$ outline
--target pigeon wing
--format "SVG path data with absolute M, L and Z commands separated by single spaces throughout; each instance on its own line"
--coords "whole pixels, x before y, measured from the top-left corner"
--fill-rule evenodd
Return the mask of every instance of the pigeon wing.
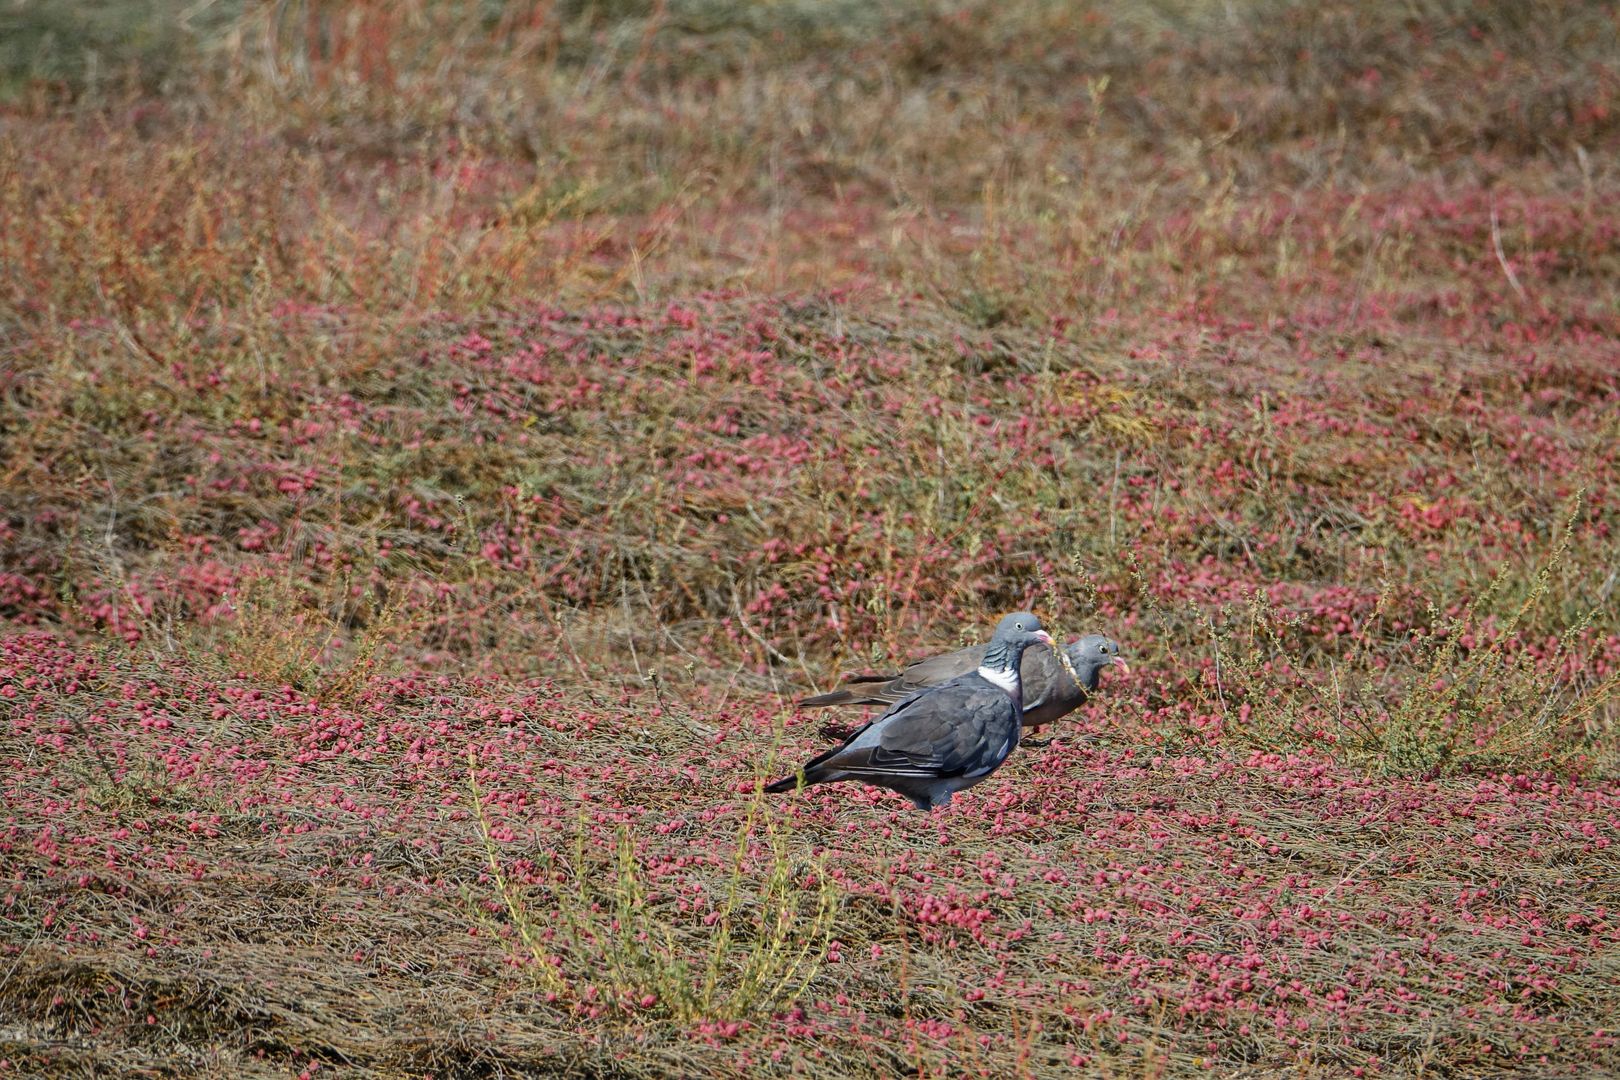
M 983 661 L 987 646 L 980 644 L 914 662 L 906 667 L 900 676 L 889 684 L 899 693 L 908 694 L 925 687 L 942 685 L 951 681 L 973 673 Z
M 900 674 L 858 675 L 846 678 L 844 688 L 804 699 L 798 704 L 809 707 L 858 704 L 870 705 L 896 703 L 925 688 L 940 685 L 975 671 L 982 661 L 987 646 L 981 644 L 920 660 L 908 665 Z
M 1024 653 L 1020 669 L 1023 701 L 1023 723 L 1027 728 L 1043 725 L 1067 715 L 1087 700 L 1087 694 L 1075 681 L 1053 651 L 1043 646 L 1033 646 Z
M 1016 708 L 1008 694 L 973 674 L 915 694 L 894 706 L 890 711 L 854 735 L 825 762 L 826 767 L 854 774 L 943 777 L 968 775 L 1003 756 L 1017 718 Z

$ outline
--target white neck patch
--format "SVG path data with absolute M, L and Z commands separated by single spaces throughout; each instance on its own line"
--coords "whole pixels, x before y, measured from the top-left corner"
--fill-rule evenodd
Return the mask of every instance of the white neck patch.
M 978 675 L 1016 698 L 1020 696 L 1020 681 L 1015 671 L 997 669 L 986 666 L 981 666 L 976 669 Z

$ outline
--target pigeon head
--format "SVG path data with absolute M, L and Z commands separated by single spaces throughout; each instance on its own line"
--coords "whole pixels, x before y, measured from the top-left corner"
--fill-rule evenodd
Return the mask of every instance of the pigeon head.
M 1118 644 L 1103 635 L 1089 635 L 1069 644 L 1066 649 L 1070 661 L 1082 685 L 1088 690 L 1096 689 L 1102 669 L 1117 665 L 1125 673 L 1129 673 L 1129 666 L 1121 656 Z
M 1041 625 L 1039 619 L 1031 613 L 1020 612 L 1005 616 L 998 624 L 987 648 L 983 664 L 987 667 L 1002 670 L 1017 669 L 1023 653 L 1027 647 L 1038 643 L 1052 646 L 1054 641 Z

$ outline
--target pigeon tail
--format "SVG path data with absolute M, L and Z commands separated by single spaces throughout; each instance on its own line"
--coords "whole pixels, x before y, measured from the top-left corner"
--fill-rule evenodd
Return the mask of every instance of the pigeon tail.
M 856 703 L 856 694 L 848 689 L 841 689 L 801 699 L 797 704 L 802 707 L 822 707 Z
M 830 775 L 818 772 L 824 763 L 845 749 L 845 745 L 841 744 L 817 756 L 806 763 L 798 770 L 771 783 L 764 788 L 765 792 L 776 793 L 792 791 L 800 786 L 799 779 L 803 774 L 803 786 L 809 786 L 829 780 L 839 775 L 836 771 Z M 850 736 L 852 737 L 868 725 L 864 725 Z
M 844 678 L 844 686 L 836 690 L 805 698 L 798 702 L 798 706 L 811 708 L 844 705 L 869 705 L 892 704 L 897 698 L 890 687 L 874 690 L 857 689 L 866 685 L 891 683 L 903 676 L 894 673 L 878 674 L 848 674 Z
M 883 674 L 873 673 L 855 673 L 845 675 L 844 682 L 848 684 L 882 683 L 900 677 L 898 673 L 887 673 Z

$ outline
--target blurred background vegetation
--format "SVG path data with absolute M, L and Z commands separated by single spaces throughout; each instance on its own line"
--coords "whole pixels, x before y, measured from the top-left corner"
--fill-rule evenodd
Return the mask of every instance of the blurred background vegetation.
M 273 536 L 283 559 L 331 549 L 399 591 L 430 577 L 505 591 L 458 632 L 419 633 L 418 649 L 530 665 L 538 658 L 490 652 L 473 623 L 554 601 L 598 630 L 606 672 L 626 669 L 617 640 L 634 594 L 660 636 L 643 647 L 718 648 L 810 683 L 840 655 L 953 638 L 994 610 L 1041 599 L 1138 621 L 1148 599 L 1209 564 L 1293 590 L 1296 607 L 1345 588 L 1360 619 L 1393 580 L 1405 626 L 1459 618 L 1475 596 L 1506 626 L 1584 486 L 1582 527 L 1517 633 L 1554 641 L 1612 595 L 1605 530 L 1615 528 L 1607 339 L 1619 313 L 1620 51 L 1614 5 L 1543 0 L 1405 0 L 1384 3 L 1168 0 L 1126 5 L 1025 0 L 729 3 L 724 0 L 86 3 L 0 2 L 0 335 L 13 365 L 0 431 L 9 434 L 6 569 L 29 597 L 128 596 L 130 575 L 188 563 L 197 537 Z M 713 418 L 707 387 L 623 428 L 612 392 L 519 450 L 512 441 L 557 406 L 539 390 L 507 379 L 483 388 L 507 412 L 466 419 L 461 334 L 526 349 L 537 304 L 568 311 L 584 377 L 617 387 L 623 357 L 686 347 L 683 323 L 616 329 L 600 305 L 654 319 L 698 297 L 717 350 L 769 351 L 789 397 L 768 408 L 751 387 L 727 388 L 730 430 L 692 432 Z M 796 439 L 849 349 L 865 361 L 905 355 L 882 401 L 849 393 L 788 492 L 712 464 L 768 438 Z M 569 540 L 522 538 L 539 563 L 585 565 L 566 595 L 536 571 L 501 575 L 466 556 L 472 542 L 507 543 L 507 491 L 570 495 Z M 1202 599 L 1177 596 L 1175 617 L 1140 636 L 1151 660 L 1196 657 L 1168 691 L 1179 700 L 1214 660 Z M 382 454 L 300 433 L 345 394 L 371 410 Z M 984 447 L 983 415 L 1023 419 L 1054 457 L 1046 474 L 1014 468 L 1019 445 Z M 725 491 L 679 492 L 674 510 L 649 499 L 695 439 Z M 1401 694 L 1382 674 L 1399 632 L 1357 662 L 1380 709 Z M 860 601 L 833 615 L 820 583 L 863 565 Z M 709 640 L 755 602 L 770 644 Z M 175 484 L 235 466 L 239 485 L 187 503 Z M 1016 542 L 978 518 L 999 494 L 1026 512 Z M 1348 658 L 1343 637 L 1288 631 L 1314 657 Z M 312 564 L 308 584 L 341 624 L 356 620 Z M 759 555 L 772 534 L 808 540 L 786 564 Z M 142 494 L 133 506 L 85 500 L 86 482 Z M 431 449 L 407 446 L 401 424 L 431 434 Z M 1293 434 L 1272 426 L 1277 407 L 1296 411 Z M 1152 508 L 1120 509 L 1138 488 L 1152 492 Z M 240 425 L 281 431 L 267 449 Z M 625 444 L 643 456 L 603 466 Z

